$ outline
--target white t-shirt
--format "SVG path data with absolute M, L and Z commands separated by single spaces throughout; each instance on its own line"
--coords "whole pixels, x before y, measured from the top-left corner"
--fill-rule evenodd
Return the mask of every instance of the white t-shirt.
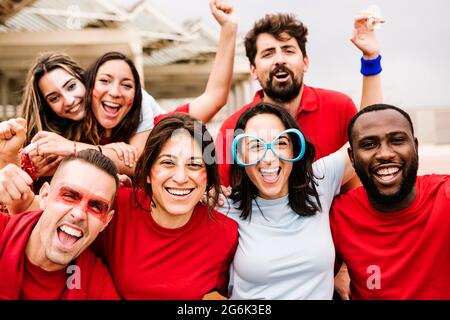
M 138 128 L 136 129 L 136 133 L 139 133 L 150 130 L 154 127 L 154 119 L 157 115 L 168 113 L 163 109 L 162 109 L 152 96 L 143 89 L 142 90 L 142 103 L 140 121 Z
M 281 299 L 285 300 L 310 299 L 331 299 L 333 294 L 334 280 L 334 266 L 335 252 L 329 222 L 329 212 L 334 196 L 338 194 L 343 177 L 346 162 L 340 153 L 335 153 L 315 162 L 313 168 L 318 184 L 317 188 L 322 209 L 313 216 L 303 217 L 295 213 L 288 204 L 288 196 L 273 200 L 268 200 L 258 197 L 253 201 L 251 219 L 242 220 L 239 216 L 242 212 L 237 208 L 239 204 L 232 204 L 230 209 L 226 206 L 218 209 L 239 223 L 239 242 L 230 273 L 230 289 L 231 299 Z M 232 203 L 230 199 L 228 206 Z

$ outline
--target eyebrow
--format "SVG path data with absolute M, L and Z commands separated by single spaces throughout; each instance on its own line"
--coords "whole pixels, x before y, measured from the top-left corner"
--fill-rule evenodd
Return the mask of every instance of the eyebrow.
M 69 192 L 79 197 L 81 196 L 81 193 L 67 186 L 64 186 L 60 188 L 60 192 Z
M 133 81 L 134 83 L 134 79 L 130 78 L 124 78 L 120 80 L 123 81 Z M 110 74 L 106 73 L 99 73 L 99 75 L 105 75 L 111 78 L 112 78 L 114 77 Z
M 159 156 L 158 159 L 165 157 L 166 157 L 174 159 L 178 159 L 178 157 L 174 155 L 167 154 L 163 154 Z M 188 159 L 193 160 L 204 160 L 202 159 L 204 158 L 196 156 L 198 157 L 191 157 Z
M 78 188 L 82 191 L 80 192 L 71 187 L 67 185 L 62 185 L 59 190 L 59 192 L 63 191 L 70 192 L 78 196 L 79 197 L 81 197 L 81 193 L 87 194 L 94 199 L 90 199 L 90 201 L 99 201 L 105 203 L 109 205 L 112 202 L 101 196 L 96 195 L 86 190 L 81 187 L 76 186 L 76 188 Z
M 392 136 L 400 134 L 404 135 L 408 135 L 408 133 L 404 131 L 393 131 L 395 132 L 390 132 L 385 135 L 390 136 Z M 361 140 L 365 139 L 378 138 L 378 136 L 376 135 L 366 135 L 368 136 L 363 136 L 359 139 Z

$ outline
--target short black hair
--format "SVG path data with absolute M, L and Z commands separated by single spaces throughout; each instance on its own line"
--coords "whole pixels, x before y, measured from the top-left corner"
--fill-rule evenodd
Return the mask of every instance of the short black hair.
M 405 117 L 409 124 L 413 135 L 414 137 L 414 130 L 412 121 L 408 113 L 403 110 L 400 108 L 392 105 L 386 104 L 375 104 L 366 107 L 358 112 L 351 120 L 348 126 L 348 140 L 351 146 L 352 142 L 351 143 L 352 132 L 353 128 L 356 121 L 361 115 L 371 112 L 383 110 L 394 110 L 398 112 Z

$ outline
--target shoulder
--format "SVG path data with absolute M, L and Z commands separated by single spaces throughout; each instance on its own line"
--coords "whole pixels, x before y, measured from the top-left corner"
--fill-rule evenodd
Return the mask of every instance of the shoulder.
M 422 175 L 417 177 L 417 181 L 420 183 L 425 184 L 444 184 L 450 182 L 450 175 L 440 174 L 431 174 L 427 175 Z
M 214 230 L 214 232 L 221 234 L 229 235 L 233 236 L 235 233 L 237 236 L 238 224 L 234 220 L 224 214 L 220 212 L 215 209 L 209 214 L 207 208 L 202 204 L 198 204 L 195 208 L 197 214 L 199 214 L 202 210 L 201 214 L 207 215 L 206 223 L 209 227 Z
M 329 155 L 321 158 L 313 162 L 312 167 L 313 167 L 313 171 L 315 175 L 320 177 L 325 176 L 331 173 L 335 173 L 337 171 L 341 171 L 345 169 L 345 159 L 340 151 L 337 151 Z
M 88 299 L 99 299 L 116 300 L 120 298 L 115 287 L 109 270 L 101 258 L 97 257 L 88 247 L 77 259 L 77 264 L 81 269 L 82 276 L 88 277 L 87 279 Z M 84 273 L 83 270 L 89 270 Z
M 325 99 L 331 99 L 339 101 L 346 102 L 351 99 L 348 95 L 338 91 L 327 89 L 322 88 L 308 87 L 311 91 L 315 93 L 318 97 Z
M 443 188 L 448 199 L 450 199 L 450 175 L 436 174 L 431 174 L 429 175 L 425 175 L 417 177 L 416 183 L 419 189 L 428 194 L 434 195 L 442 188 Z
M 349 207 L 355 209 L 360 206 L 365 206 L 370 205 L 367 199 L 367 195 L 365 190 L 363 186 L 360 186 L 343 194 L 340 194 L 334 198 L 333 207 L 332 207 L 334 211 L 340 211 L 347 212 Z
M 344 109 L 348 112 L 356 113 L 357 109 L 352 99 L 348 95 L 338 91 L 320 88 L 308 87 L 309 91 L 316 96 L 316 98 L 320 103 L 321 107 L 325 108 L 328 110 L 335 110 L 340 112 L 341 114 Z
M 220 131 L 222 131 L 228 129 L 232 129 L 234 130 L 238 120 L 241 115 L 247 110 L 255 104 L 253 102 L 243 106 L 243 107 L 232 114 L 224 121 L 220 129 Z
M 123 219 L 128 216 L 140 214 L 144 209 L 150 206 L 150 198 L 146 196 L 143 190 L 137 190 L 133 188 L 129 187 L 123 187 L 119 187 L 119 188 L 115 206 L 116 209 L 115 216 L 112 222 L 116 221 L 118 216 L 122 218 L 119 219 Z

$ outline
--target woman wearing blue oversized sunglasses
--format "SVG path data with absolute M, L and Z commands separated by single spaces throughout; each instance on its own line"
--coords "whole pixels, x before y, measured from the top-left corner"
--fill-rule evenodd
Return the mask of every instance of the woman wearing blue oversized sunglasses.
M 333 294 L 334 248 L 330 229 L 328 213 L 334 196 L 339 193 L 340 186 L 353 176 L 354 172 L 344 148 L 313 163 L 315 152 L 314 146 L 304 137 L 296 122 L 284 108 L 262 102 L 243 113 L 238 121 L 232 146 L 234 162 L 231 166 L 230 178 L 232 190 L 228 207 L 221 210 L 239 223 L 239 245 L 235 255 L 230 280 L 231 299 L 331 299 Z

